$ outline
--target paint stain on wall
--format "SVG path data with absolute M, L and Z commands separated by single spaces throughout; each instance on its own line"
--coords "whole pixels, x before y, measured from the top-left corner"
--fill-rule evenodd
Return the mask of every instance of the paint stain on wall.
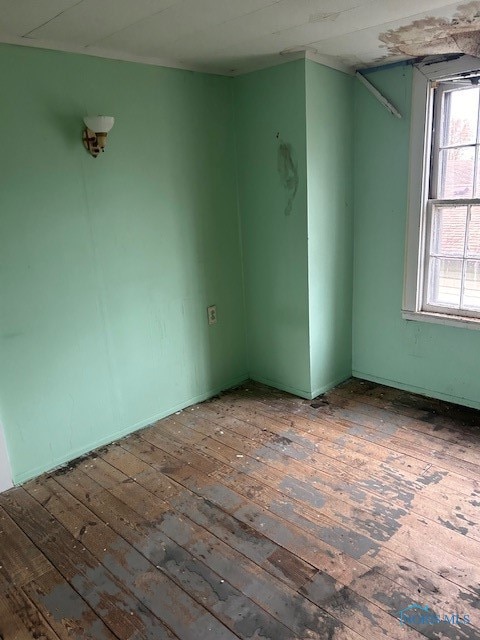
M 391 54 L 418 57 L 429 55 L 448 54 L 466 54 L 480 58 L 480 2 L 476 1 L 460 6 L 452 19 L 433 17 L 427 17 L 413 22 L 397 29 L 387 31 L 379 36 L 380 40 L 386 44 Z
M 299 180 L 297 163 L 295 162 L 293 152 L 292 146 L 290 143 L 280 142 L 278 149 L 278 170 L 282 186 L 285 190 L 287 195 L 287 202 L 283 213 L 287 216 L 291 214 L 294 200 L 298 189 Z

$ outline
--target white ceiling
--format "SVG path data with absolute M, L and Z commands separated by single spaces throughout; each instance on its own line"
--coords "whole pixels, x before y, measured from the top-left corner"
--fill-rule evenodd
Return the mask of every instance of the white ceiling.
M 397 51 L 392 53 L 379 39 L 380 34 L 403 27 L 427 17 L 444 19 L 448 24 L 462 7 L 477 11 L 480 20 L 480 2 L 445 4 L 445 0 L 0 0 L 0 41 L 37 47 L 42 47 L 232 75 L 275 64 L 286 58 L 279 55 L 282 50 L 306 46 L 310 49 L 309 57 L 344 70 L 382 64 L 407 57 Z M 427 20 L 423 29 L 428 39 Z

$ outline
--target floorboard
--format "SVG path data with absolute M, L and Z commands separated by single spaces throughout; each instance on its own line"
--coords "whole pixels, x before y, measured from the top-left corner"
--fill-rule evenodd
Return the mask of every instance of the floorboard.
M 130 436 L 0 496 L 0 636 L 3 640 L 85 638 L 96 640 L 239 640 L 287 640 L 316 638 L 321 640 L 480 639 L 480 412 L 354 379 L 310 402 L 253 382 L 188 408 Z M 399 612 L 413 605 L 429 608 L 423 619 L 399 619 Z

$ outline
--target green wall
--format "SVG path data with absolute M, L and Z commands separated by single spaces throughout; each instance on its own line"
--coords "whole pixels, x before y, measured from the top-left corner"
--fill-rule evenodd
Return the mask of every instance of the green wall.
M 0 66 L 3 88 L 0 109 L 1 150 L 0 231 L 0 422 L 4 425 L 15 482 L 26 479 L 246 377 L 242 272 L 236 190 L 231 79 L 162 68 L 4 45 L 0 47 Z M 93 160 L 81 144 L 82 117 L 101 112 L 117 117 L 104 155 Z M 218 325 L 207 326 L 206 306 L 217 304 Z
M 5 87 L 0 104 L 0 126 L 2 137 L 0 207 L 0 422 L 4 427 L 15 482 L 20 482 L 250 376 L 309 399 L 350 375 L 352 343 L 352 243 L 353 247 L 353 367 L 354 375 L 480 407 L 477 331 L 401 320 L 407 189 L 411 68 L 400 66 L 369 73 L 369 77 L 398 107 L 405 118 L 397 121 L 355 79 L 307 60 L 295 61 L 233 79 L 176 70 L 4 45 L 0 47 L 0 68 Z M 81 146 L 82 116 L 100 111 L 117 117 L 104 155 L 94 161 Z M 218 325 L 207 326 L 206 306 L 217 304 Z
M 309 327 L 311 394 L 315 396 L 351 376 L 352 332 L 353 193 L 353 92 L 355 79 L 350 76 L 311 61 L 306 61 L 306 105 L 308 208 L 308 249 Z
M 299 60 L 235 78 L 235 106 L 239 200 L 242 224 L 249 371 L 252 378 L 307 397 L 310 393 L 308 285 L 306 134 L 305 60 Z
M 311 61 L 299 60 L 243 76 L 235 79 L 235 102 L 240 213 L 242 222 L 249 367 L 251 377 L 310 399 L 351 375 L 353 184 L 353 78 Z M 291 185 L 296 177 L 298 183 L 295 191 Z
M 412 74 L 410 66 L 398 66 L 368 74 L 369 78 L 397 107 L 403 115 L 402 121 L 392 117 L 360 83 L 356 83 L 355 126 L 355 187 L 354 266 L 353 369 L 356 376 L 473 406 L 480 407 L 480 333 L 468 329 L 401 320 L 408 183 L 409 137 Z

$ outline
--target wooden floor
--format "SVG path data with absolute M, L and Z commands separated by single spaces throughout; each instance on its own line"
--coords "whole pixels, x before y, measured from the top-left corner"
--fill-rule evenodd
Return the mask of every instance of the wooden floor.
M 5 640 L 30 638 L 231 640 L 236 639 L 279 640 L 317 638 L 322 640 L 480 638 L 480 413 L 353 379 L 315 401 L 307 401 L 252 383 L 183 411 L 53 473 L 0 495 L 0 635 Z M 429 614 L 440 618 L 402 626 L 398 612 L 414 604 L 429 607 Z M 466 614 L 471 622 L 459 623 Z

